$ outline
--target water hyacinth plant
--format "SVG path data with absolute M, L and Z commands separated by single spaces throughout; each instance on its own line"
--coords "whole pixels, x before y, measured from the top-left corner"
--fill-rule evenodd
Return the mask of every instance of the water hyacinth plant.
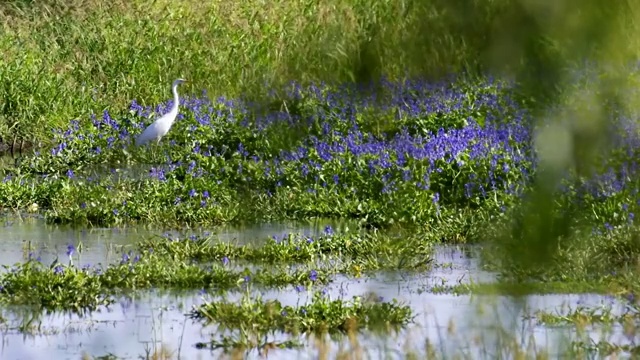
M 333 85 L 292 83 L 283 90 L 268 92 L 268 100 L 257 104 L 244 99 L 208 98 L 204 92 L 201 96 L 185 96 L 176 125 L 157 149 L 132 148 L 132 140 L 155 117 L 168 111 L 173 100 L 154 107 L 143 107 L 133 101 L 127 114 L 113 115 L 107 111 L 86 121 L 73 120 L 67 129 L 55 130 L 52 148 L 22 159 L 0 184 L 0 199 L 4 207 L 21 208 L 37 205 L 51 222 L 109 224 L 136 222 L 214 224 L 233 221 L 295 219 L 315 217 L 352 217 L 377 226 L 395 223 L 441 229 L 439 237 L 468 239 L 476 230 L 520 201 L 536 174 L 537 160 L 533 145 L 535 131 L 527 107 L 512 84 L 490 78 L 476 80 L 453 78 L 440 82 L 413 80 L 392 81 L 383 79 L 378 83 Z M 567 174 L 566 184 L 558 193 L 560 207 L 580 201 L 596 205 L 602 201 L 600 188 L 609 180 L 613 193 L 626 194 L 632 187 L 637 139 L 629 130 L 635 119 L 624 114 L 612 120 L 617 157 L 601 159 L 602 169 L 594 169 L 596 176 L 588 178 Z M 613 224 L 623 218 L 607 210 Z M 624 222 L 634 215 L 624 215 Z
M 112 223 L 132 221 L 222 222 L 244 219 L 324 217 L 357 217 L 374 224 L 403 223 L 428 223 L 459 208 L 478 208 L 499 209 L 524 188 L 532 172 L 531 131 L 527 114 L 506 84 L 489 79 L 472 85 L 463 80 L 437 83 L 416 80 L 397 82 L 385 80 L 375 86 L 290 85 L 285 92 L 274 92 L 266 105 L 222 98 L 211 101 L 204 97 L 186 97 L 177 122 L 158 151 L 132 149 L 131 142 L 155 114 L 163 114 L 172 105 L 172 101 L 153 108 L 144 108 L 132 102 L 129 115 L 113 116 L 107 111 L 89 121 L 72 121 L 67 129 L 55 131 L 55 142 L 50 149 L 20 162 L 13 177 L 7 177 L 0 187 L 0 198 L 7 207 L 20 207 L 28 203 L 38 203 L 51 221 L 70 222 Z M 131 163 L 149 164 L 141 176 L 124 176 L 122 168 Z M 26 182 L 30 191 L 17 191 L 17 181 Z M 96 168 L 102 168 L 107 176 L 96 176 Z

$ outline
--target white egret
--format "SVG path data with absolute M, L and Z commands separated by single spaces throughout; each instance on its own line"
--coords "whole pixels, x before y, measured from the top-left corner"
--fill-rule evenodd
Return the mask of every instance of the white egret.
M 177 90 L 178 85 L 186 81 L 183 79 L 176 79 L 172 85 L 172 90 L 174 97 L 174 103 L 170 111 L 155 121 L 144 130 L 142 134 L 137 137 L 135 141 L 136 146 L 142 145 L 150 141 L 156 141 L 156 144 L 160 142 L 161 138 L 167 134 L 174 122 L 177 116 L 179 108 L 179 98 Z

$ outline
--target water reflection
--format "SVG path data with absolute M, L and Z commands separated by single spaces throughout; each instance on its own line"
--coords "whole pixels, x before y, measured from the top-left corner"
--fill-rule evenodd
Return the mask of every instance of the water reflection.
M 47 224 L 40 216 L 30 216 L 19 218 L 11 216 L 0 217 L 0 265 L 10 265 L 27 259 L 30 245 L 35 256 L 40 256 L 43 262 L 47 263 L 64 255 L 69 244 L 76 246 L 82 244 L 83 250 L 77 263 L 83 264 L 109 263 L 120 259 L 120 248 L 131 246 L 145 237 L 160 236 L 175 238 L 192 234 L 212 237 L 221 241 L 228 241 L 240 244 L 259 243 L 275 235 L 280 237 L 284 234 L 293 233 L 301 233 L 308 236 L 316 236 L 324 232 L 325 226 L 330 226 L 339 231 L 347 228 L 356 229 L 357 225 L 353 222 L 334 220 L 318 220 L 306 222 L 275 223 L 241 226 L 226 225 L 213 228 L 198 228 L 181 231 L 152 226 L 132 226 L 116 228 L 80 228 Z

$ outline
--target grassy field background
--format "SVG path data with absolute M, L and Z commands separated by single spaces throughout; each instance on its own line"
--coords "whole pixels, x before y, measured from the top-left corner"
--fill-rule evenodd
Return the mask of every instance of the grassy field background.
M 425 76 L 432 78 L 460 72 L 479 74 L 491 70 L 510 71 L 529 86 L 533 94 L 543 95 L 562 81 L 562 67 L 604 53 L 609 61 L 627 60 L 638 47 L 634 17 L 636 8 L 624 2 L 603 5 L 595 1 L 566 1 L 543 6 L 531 1 L 396 0 L 380 2 L 326 0 L 260 1 L 237 2 L 224 0 L 206 2 L 190 0 L 82 1 L 22 1 L 2 1 L 0 39 L 0 142 L 48 142 L 51 128 L 105 109 L 125 112 L 133 99 L 144 105 L 156 104 L 168 98 L 170 81 L 179 76 L 192 80 L 182 93 L 197 93 L 206 89 L 211 97 L 244 95 L 260 100 L 271 86 L 278 86 L 291 81 L 362 82 L 380 77 Z
M 36 144 L 38 152 L 13 158 L 0 157 L 0 211 L 41 214 L 49 223 L 93 227 L 151 224 L 180 227 L 323 218 L 349 219 L 379 235 L 363 237 L 326 231 L 320 242 L 305 237 L 260 248 L 213 246 L 203 237 L 153 243 L 102 273 L 72 266 L 46 266 L 31 260 L 0 277 L 0 303 L 33 304 L 50 309 L 79 306 L 68 298 L 82 296 L 82 307 L 97 307 L 109 302 L 115 289 L 155 287 L 157 283 L 182 288 L 227 284 L 227 291 L 252 281 L 263 286 L 310 284 L 325 281 L 334 275 L 393 270 L 427 270 L 436 243 L 483 243 L 483 263 L 500 274 L 502 285 L 513 293 L 597 291 L 635 298 L 640 289 L 640 233 L 637 226 L 640 144 L 638 121 L 640 29 L 636 2 L 589 0 L 387 0 L 379 2 L 331 0 L 213 1 L 177 0 L 0 1 L 0 150 Z M 171 97 L 169 84 L 179 76 L 191 81 L 179 89 L 185 101 L 171 133 L 155 148 L 131 147 L 131 141 Z M 227 272 L 223 259 L 288 264 L 300 259 L 308 268 L 271 276 L 260 269 L 253 273 Z M 383 77 L 396 80 L 365 95 L 366 105 L 338 84 L 373 83 Z M 263 118 L 239 102 L 215 100 L 244 97 L 273 111 Z M 287 96 L 285 86 L 294 80 L 302 88 L 309 82 L 325 82 L 328 86 L 308 87 L 299 98 Z M 216 272 L 201 271 L 192 261 L 220 261 Z M 494 285 L 460 286 L 455 292 L 494 291 Z M 406 312 L 400 307 L 384 316 L 404 320 Z M 338 268 L 326 260 L 332 255 L 347 265 Z M 76 250 L 71 243 L 65 253 L 70 258 Z M 235 311 L 229 304 L 220 313 Z M 44 286 L 55 283 L 56 293 Z
M 205 89 L 213 96 L 222 95 L 230 97 L 245 94 L 256 96 L 265 91 L 266 84 L 283 84 L 290 80 L 361 81 L 383 73 L 392 76 L 400 75 L 405 69 L 416 72 L 438 69 L 444 63 L 454 71 L 466 65 L 470 50 L 457 33 L 445 33 L 446 14 L 436 6 L 427 14 L 408 3 L 394 2 L 379 3 L 328 1 L 253 1 L 243 2 L 219 1 L 205 2 L 189 0 L 162 1 L 78 1 L 6 2 L 0 5 L 0 13 L 4 18 L 0 46 L 4 58 L 0 65 L 0 133 L 4 142 L 12 138 L 46 141 L 50 128 L 93 111 L 126 109 L 131 100 L 136 99 L 142 104 L 155 104 L 169 97 L 169 83 L 181 75 L 192 82 L 183 92 L 198 92 Z M 414 43 L 411 32 L 425 19 L 431 19 L 424 31 L 436 35 L 421 43 Z M 412 58 L 416 54 L 422 54 L 420 61 Z

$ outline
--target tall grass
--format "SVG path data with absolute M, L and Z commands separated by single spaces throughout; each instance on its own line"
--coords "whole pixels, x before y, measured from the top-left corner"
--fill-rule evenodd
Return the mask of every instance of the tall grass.
M 134 98 L 144 105 L 159 103 L 168 97 L 168 85 L 173 78 L 183 76 L 193 81 L 188 93 L 207 89 L 211 95 L 237 96 L 241 94 L 260 99 L 267 85 L 277 86 L 290 81 L 362 82 L 384 75 L 394 78 L 417 74 L 432 77 L 469 70 L 474 73 L 496 70 L 511 72 L 523 80 L 533 97 L 552 92 L 562 84 L 564 67 L 598 53 L 608 60 L 619 60 L 637 54 L 636 6 L 624 1 L 605 6 L 594 0 L 584 1 L 573 0 L 544 4 L 529 0 L 466 1 L 462 0 L 391 0 L 382 2 L 325 0 L 265 0 L 232 1 L 160 0 L 108 1 L 104 0 L 44 1 L 13 0 L 0 3 L 0 50 L 3 56 L 0 66 L 0 143 L 15 139 L 47 141 L 51 127 L 102 109 L 121 110 Z
M 48 0 L 36 1 L 5 1 L 0 6 L 1 29 L 0 34 L 0 100 L 0 136 L 5 143 L 13 138 L 46 141 L 51 127 L 105 108 L 116 111 L 126 109 L 129 101 L 136 99 L 143 105 L 155 104 L 169 97 L 169 85 L 173 78 L 182 76 L 192 81 L 191 88 L 183 88 L 186 93 L 206 89 L 211 96 L 237 96 L 242 94 L 259 99 L 268 84 L 277 86 L 292 80 L 304 82 L 312 80 L 332 82 L 365 81 L 383 75 L 397 77 L 409 74 L 436 75 L 474 67 L 475 56 L 488 42 L 487 34 L 491 21 L 507 1 L 472 2 L 461 8 L 452 8 L 449 1 L 389 1 L 383 2 L 322 0 L 252 0 L 240 2 L 225 0 L 207 2 L 191 0 L 81 1 Z M 459 19 L 458 12 L 451 9 L 469 11 L 475 15 L 471 25 Z

